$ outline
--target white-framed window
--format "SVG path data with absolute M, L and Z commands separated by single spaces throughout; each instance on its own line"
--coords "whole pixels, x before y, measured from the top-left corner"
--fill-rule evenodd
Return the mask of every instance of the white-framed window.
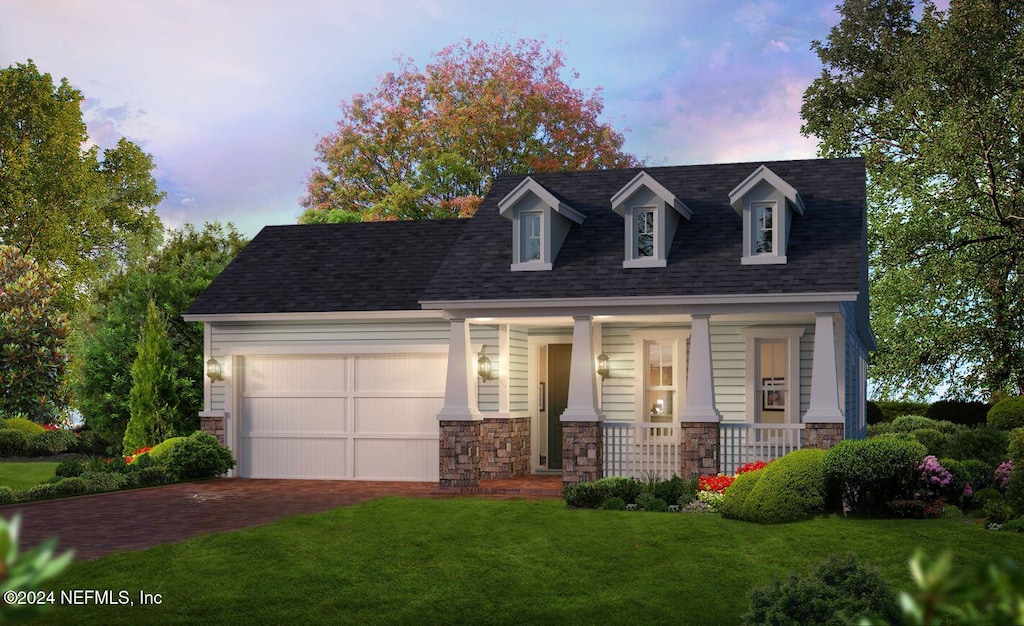
M 655 234 L 655 207 L 642 207 L 634 210 L 633 214 L 634 222 L 634 258 L 647 258 L 655 256 L 656 237 Z
M 760 423 L 799 423 L 801 395 L 800 386 L 800 343 L 805 331 L 804 326 L 786 327 L 765 327 L 756 326 L 740 329 L 745 341 L 746 399 L 746 421 Z
M 520 217 L 520 226 L 522 230 L 521 238 L 522 248 L 520 258 L 521 262 L 540 261 L 542 254 L 542 234 L 543 214 L 540 212 L 524 212 Z
M 767 254 L 774 254 L 777 248 L 775 244 L 775 234 L 776 230 L 774 221 L 775 203 L 757 203 L 752 206 L 754 224 L 752 250 L 754 255 Z
M 655 328 L 630 330 L 630 335 L 634 342 L 635 396 L 635 421 L 649 423 L 674 423 L 678 421 L 678 414 L 685 402 L 687 344 L 690 334 L 690 329 Z

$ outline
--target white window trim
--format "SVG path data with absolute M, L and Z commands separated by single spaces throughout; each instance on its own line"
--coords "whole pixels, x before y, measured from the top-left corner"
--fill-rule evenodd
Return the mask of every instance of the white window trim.
M 691 333 L 690 328 L 680 329 L 639 329 L 630 331 L 630 336 L 634 342 L 634 421 L 642 423 L 647 422 L 646 397 L 647 369 L 645 344 L 650 341 L 672 342 L 675 354 L 675 362 L 673 376 L 673 386 L 676 391 L 675 405 L 671 423 L 676 424 L 680 422 L 680 413 L 685 405 L 687 374 L 687 348 Z
M 780 231 L 785 228 L 785 216 L 781 215 L 778 202 L 774 201 L 748 202 L 744 214 L 744 241 L 743 256 L 741 260 L 741 265 L 785 264 L 787 260 L 781 249 L 782 239 Z M 772 208 L 772 253 L 755 253 L 754 241 L 758 231 L 756 215 L 759 208 Z
M 551 270 L 553 266 L 550 257 L 550 234 L 551 230 L 550 217 L 550 211 L 541 210 L 537 211 L 525 211 L 517 212 L 513 220 L 513 247 L 514 261 L 511 267 L 511 271 L 542 271 Z M 521 260 L 523 255 L 524 245 L 524 233 L 525 223 L 521 218 L 525 215 L 540 215 L 540 259 L 525 261 Z
M 668 264 L 663 244 L 665 224 L 665 208 L 655 205 L 638 205 L 629 207 L 625 221 L 627 248 L 627 256 L 623 263 L 623 268 L 637 268 L 664 267 Z M 637 215 L 641 212 L 650 212 L 653 216 L 653 255 L 648 257 L 639 257 L 638 250 Z
M 800 382 L 800 339 L 805 333 L 806 327 L 754 327 L 742 328 L 739 333 L 745 338 L 745 372 L 746 384 L 745 422 L 754 423 L 758 414 L 759 398 L 757 379 L 758 373 L 758 340 L 787 339 L 787 384 L 791 399 L 787 404 L 785 414 L 785 423 L 795 424 L 800 422 L 801 389 Z

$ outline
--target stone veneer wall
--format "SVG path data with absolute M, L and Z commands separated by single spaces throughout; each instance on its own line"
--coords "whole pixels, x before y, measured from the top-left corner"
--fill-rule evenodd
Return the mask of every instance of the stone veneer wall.
M 803 448 L 829 449 L 835 445 L 844 438 L 844 425 L 841 423 L 806 423 L 804 426 L 803 438 L 804 436 Z
M 440 437 L 439 460 L 439 488 L 453 488 L 478 486 L 481 475 L 479 462 L 481 439 L 482 421 L 455 421 L 443 420 L 439 422 Z
M 715 422 L 681 422 L 680 474 L 684 478 L 695 478 L 701 475 L 713 475 L 719 473 L 719 424 Z
M 603 430 L 600 422 L 562 422 L 563 460 L 563 484 L 572 484 L 581 482 L 598 480 L 603 477 Z
M 217 438 L 221 445 L 226 445 L 225 436 L 225 419 L 222 415 L 215 417 L 200 417 L 200 430 L 205 433 L 213 435 Z
M 531 417 L 517 417 L 515 418 L 485 418 L 482 423 L 480 437 L 480 478 L 513 478 L 530 474 L 530 441 Z

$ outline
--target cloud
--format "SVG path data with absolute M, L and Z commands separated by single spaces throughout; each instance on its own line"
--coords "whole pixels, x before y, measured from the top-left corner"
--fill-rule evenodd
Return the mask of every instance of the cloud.
M 790 48 L 784 41 L 776 40 L 773 39 L 768 41 L 764 49 L 767 51 L 773 51 L 788 52 Z

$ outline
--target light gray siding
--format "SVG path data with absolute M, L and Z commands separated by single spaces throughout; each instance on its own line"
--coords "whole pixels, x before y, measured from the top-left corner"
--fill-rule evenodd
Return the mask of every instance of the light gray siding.
M 634 421 L 635 409 L 635 378 L 638 374 L 634 361 L 634 341 L 629 332 L 633 326 L 606 324 L 602 328 L 602 349 L 609 358 L 609 377 L 601 382 L 602 409 L 607 421 Z
M 746 362 L 744 337 L 740 333 L 741 326 L 721 324 L 716 324 L 713 316 L 710 325 L 712 357 L 712 368 L 715 391 L 716 407 L 726 422 L 745 422 L 746 408 Z
M 509 410 L 514 415 L 527 415 L 529 410 L 528 369 L 528 334 L 525 329 L 518 327 L 511 327 L 509 331 L 509 385 L 510 389 Z
M 498 336 L 498 327 L 494 325 L 476 325 L 470 324 L 470 330 L 471 348 L 474 352 L 473 364 L 475 368 L 479 354 L 475 352 L 479 348 L 490 360 L 496 376 L 489 381 L 483 383 L 477 376 L 478 406 L 481 412 L 497 412 L 499 408 L 499 381 L 501 376 L 507 376 L 506 364 L 501 362 L 499 351 Z

